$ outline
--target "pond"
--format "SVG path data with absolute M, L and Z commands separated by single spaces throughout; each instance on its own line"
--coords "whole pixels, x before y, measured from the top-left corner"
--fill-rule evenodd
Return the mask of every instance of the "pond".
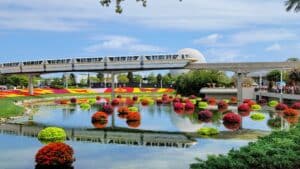
M 188 169 L 190 164 L 196 162 L 196 158 L 205 159 L 208 154 L 222 154 L 227 153 L 230 149 L 234 149 L 247 145 L 249 141 L 253 141 L 256 138 L 240 138 L 238 134 L 234 134 L 229 137 L 213 137 L 209 138 L 197 136 L 196 131 L 203 127 L 212 127 L 216 128 L 225 135 L 232 132 L 232 128 L 222 124 L 222 114 L 215 111 L 212 120 L 205 122 L 198 121 L 197 113 L 189 114 L 179 114 L 174 111 L 172 105 L 151 105 L 147 106 L 137 105 L 142 119 L 138 125 L 132 125 L 118 115 L 117 111 L 118 107 L 115 107 L 114 114 L 109 116 L 108 123 L 103 129 L 96 129 L 95 124 L 91 124 L 91 116 L 99 110 L 99 106 L 92 106 L 90 110 L 82 110 L 79 105 L 60 105 L 54 104 L 48 105 L 34 105 L 35 112 L 33 116 L 25 116 L 13 121 L 9 124 L 5 124 L 0 126 L 0 167 L 2 169 L 33 169 L 35 165 L 35 154 L 43 145 L 36 137 L 39 131 L 46 126 L 57 126 L 65 129 L 68 137 L 66 144 L 70 145 L 74 150 L 76 160 L 73 165 L 75 169 L 90 168 L 96 168 L 129 169 L 151 169 L 155 168 L 164 169 Z M 243 117 L 241 126 L 244 130 L 255 131 L 269 131 L 273 128 L 281 128 L 286 122 L 281 119 L 276 121 L 277 117 L 273 112 L 267 111 L 262 111 L 267 117 L 260 121 L 254 121 L 248 115 Z M 271 119 L 276 122 L 270 123 Z

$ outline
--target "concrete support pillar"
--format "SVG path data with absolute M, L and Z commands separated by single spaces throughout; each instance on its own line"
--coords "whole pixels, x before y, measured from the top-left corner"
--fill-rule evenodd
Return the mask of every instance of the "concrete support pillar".
M 262 98 L 261 94 L 262 90 L 261 92 L 262 86 L 262 75 L 260 72 L 259 79 L 259 97 L 260 101 Z
M 243 80 L 245 76 L 245 73 L 238 72 L 237 75 L 237 95 L 238 105 L 242 103 L 243 103 Z
M 115 97 L 115 74 L 113 71 L 111 74 L 112 82 L 111 86 L 112 85 L 111 87 L 112 89 L 111 95 L 111 99 L 114 99 Z
M 280 73 L 280 102 L 283 102 L 283 70 L 281 70 Z
M 29 95 L 33 96 L 31 95 L 34 95 L 34 90 L 33 79 L 33 75 L 31 74 L 29 74 L 28 88 L 29 94 Z
M 66 90 L 68 87 L 68 74 L 66 72 L 64 75 L 64 83 Z

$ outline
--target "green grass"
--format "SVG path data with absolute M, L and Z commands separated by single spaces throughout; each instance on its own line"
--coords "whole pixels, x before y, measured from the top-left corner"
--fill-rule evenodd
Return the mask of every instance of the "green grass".
M 4 98 L 0 99 L 0 118 L 6 118 L 11 117 L 18 116 L 22 115 L 25 111 L 25 109 L 24 107 L 15 105 L 14 103 L 18 101 L 21 101 L 33 99 L 38 99 L 49 98 L 58 99 L 64 97 L 77 97 L 94 98 L 97 96 L 105 97 L 109 97 L 112 96 L 108 93 L 109 94 L 94 94 L 96 93 L 88 94 L 75 94 L 70 93 L 66 94 L 48 94 L 36 96 L 18 97 L 8 98 Z M 162 95 L 162 93 L 116 93 L 115 96 L 120 95 L 124 96 L 122 97 L 134 96 L 134 95 L 138 96 L 142 96 L 157 97 Z

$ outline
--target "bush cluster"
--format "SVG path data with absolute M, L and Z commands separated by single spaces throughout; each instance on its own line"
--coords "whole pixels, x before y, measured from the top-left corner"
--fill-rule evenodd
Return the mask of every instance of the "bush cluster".
M 48 127 L 44 129 L 39 132 L 38 136 L 38 140 L 42 141 L 41 142 L 46 144 L 52 142 L 64 142 L 66 139 L 66 134 L 64 130 L 64 129 L 56 127 Z

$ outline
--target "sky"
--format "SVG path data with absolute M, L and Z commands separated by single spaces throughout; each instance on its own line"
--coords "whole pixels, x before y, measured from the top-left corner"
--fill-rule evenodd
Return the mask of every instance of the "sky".
M 141 3 L 137 3 L 133 0 L 126 0 L 122 5 L 124 9 L 122 14 L 115 14 L 114 4 L 108 8 L 101 6 L 98 0 L 20 0 L 16 1 L 10 0 L 0 0 L 0 63 L 15 61 L 46 59 L 52 59 L 93 56 L 170 53 L 174 53 L 183 48 L 195 48 L 202 52 L 208 62 L 242 62 L 265 61 L 283 61 L 291 57 L 300 57 L 300 13 L 285 12 L 284 0 L 219 0 L 215 2 L 208 0 L 184 0 L 180 2 L 176 0 L 149 0 L 146 8 L 142 7 Z

